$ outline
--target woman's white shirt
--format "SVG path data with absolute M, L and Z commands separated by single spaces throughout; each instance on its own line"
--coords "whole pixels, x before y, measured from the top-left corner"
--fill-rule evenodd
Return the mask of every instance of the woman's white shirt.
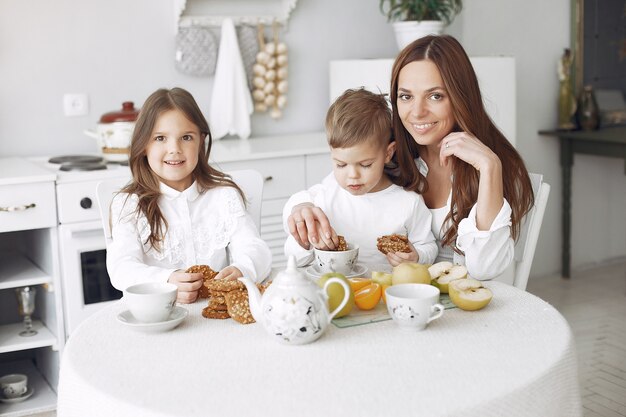
M 394 184 L 380 191 L 357 196 L 353 195 L 341 187 L 337 182 L 334 174 L 330 173 L 321 183 L 313 186 L 306 191 L 312 202 L 323 210 L 337 234 L 345 236 L 348 243 L 359 245 L 359 260 L 371 264 L 388 264 L 387 258 L 377 248 L 377 238 L 384 235 L 395 234 L 407 235 L 417 252 L 421 263 L 433 263 L 437 254 L 437 246 L 431 230 L 431 215 L 420 194 L 409 192 Z M 295 255 L 299 266 L 308 262 L 311 258 L 312 250 L 307 250 L 301 247 L 292 236 L 288 235 L 284 248 L 286 256 Z M 288 227 L 285 222 L 284 227 L 288 234 Z
M 107 267 L 113 286 L 121 290 L 136 283 L 145 282 L 166 282 L 173 271 L 186 269 L 193 265 L 208 265 L 217 272 L 229 265 L 237 267 L 244 275 L 259 282 L 268 276 L 271 268 L 271 253 L 266 243 L 260 238 L 259 233 L 238 192 L 233 187 L 221 186 L 200 193 L 195 182 L 189 188 L 180 192 L 161 183 L 160 190 L 159 207 L 168 224 L 160 252 L 147 243 L 150 227 L 146 217 L 136 213 L 138 199 L 137 195 L 119 194 L 113 198 L 111 207 L 112 241 L 107 248 Z

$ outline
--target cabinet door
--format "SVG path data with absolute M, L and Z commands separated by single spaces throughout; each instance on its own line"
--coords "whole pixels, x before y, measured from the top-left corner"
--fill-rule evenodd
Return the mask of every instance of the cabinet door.
M 57 224 L 55 191 L 53 182 L 43 182 L 39 183 L 17 184 L 7 184 L 0 186 L 0 233 L 15 231 L 53 227 Z

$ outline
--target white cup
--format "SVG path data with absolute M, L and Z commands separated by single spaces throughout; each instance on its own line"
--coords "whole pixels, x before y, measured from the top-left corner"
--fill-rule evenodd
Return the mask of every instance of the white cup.
M 408 283 L 410 284 L 400 284 L 387 287 L 385 291 L 387 308 L 390 315 L 395 322 L 403 328 L 419 330 L 423 330 L 431 321 L 441 317 L 444 313 L 445 307 L 439 303 L 440 290 L 432 285 L 424 284 Z
M 170 283 L 143 283 L 130 286 L 124 290 L 123 300 L 136 320 L 145 323 L 153 323 L 165 321 L 169 318 L 173 310 L 176 301 L 177 293 L 177 286 Z
M 5 398 L 10 399 L 20 397 L 26 393 L 28 388 L 28 377 L 23 374 L 10 374 L 4 376 L 0 378 L 0 386 L 2 393 Z
M 319 273 L 337 272 L 346 275 L 350 274 L 357 262 L 359 249 L 358 245 L 348 244 L 348 250 L 344 251 L 327 251 L 316 249 L 314 249 L 315 258 L 314 263 Z

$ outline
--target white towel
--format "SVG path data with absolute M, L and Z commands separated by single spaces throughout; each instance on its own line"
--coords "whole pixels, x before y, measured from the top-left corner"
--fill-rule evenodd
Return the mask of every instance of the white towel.
M 235 134 L 244 139 L 248 138 L 251 132 L 250 121 L 250 115 L 253 110 L 253 104 L 250 92 L 248 88 L 246 73 L 241 56 L 234 24 L 231 18 L 225 18 L 222 24 L 221 36 L 212 94 L 209 118 L 209 124 L 213 139 L 218 139 L 229 134 Z

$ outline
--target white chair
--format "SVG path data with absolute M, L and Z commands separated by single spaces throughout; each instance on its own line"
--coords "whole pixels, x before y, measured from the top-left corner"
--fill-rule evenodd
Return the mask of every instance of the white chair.
M 513 266 L 506 271 L 503 275 L 508 274 L 513 274 L 512 282 L 515 287 L 525 290 L 527 285 L 537 243 L 546 206 L 550 191 L 550 185 L 542 181 L 544 175 L 529 173 L 535 199 L 535 203 L 527 215 L 523 219 L 519 238 L 515 245 Z
M 262 176 L 258 171 L 250 169 L 246 169 L 227 172 L 232 178 L 235 183 L 241 188 L 245 195 L 247 200 L 247 209 L 259 230 L 261 226 L 261 205 L 264 181 Z M 99 182 L 96 190 L 98 203 L 107 246 L 112 238 L 111 234 L 110 217 L 110 205 L 114 196 L 127 182 L 128 178 L 118 178 Z

